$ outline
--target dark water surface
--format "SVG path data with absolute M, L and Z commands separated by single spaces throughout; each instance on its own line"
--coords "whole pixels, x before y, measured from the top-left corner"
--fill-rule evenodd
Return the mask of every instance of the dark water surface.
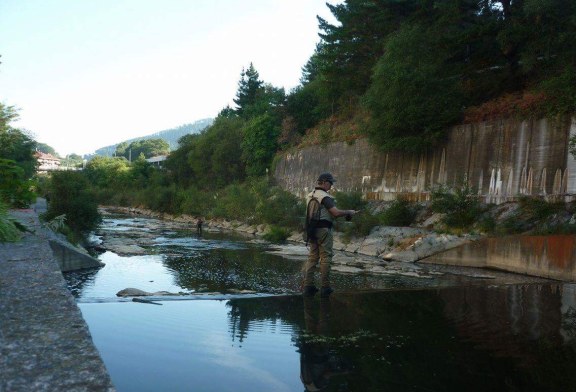
M 97 271 L 66 276 L 118 391 L 500 391 L 576 391 L 576 285 L 548 284 L 481 285 L 449 287 L 450 279 L 432 281 L 406 277 L 372 277 L 334 274 L 337 292 L 328 299 L 308 298 L 288 294 L 298 288 L 300 261 L 267 254 L 267 245 L 247 242 L 245 238 L 215 234 L 198 237 L 186 231 L 150 226 L 151 220 L 141 229 L 152 234 L 147 242 L 151 255 L 122 257 L 108 251 L 103 258 L 107 266 Z M 125 287 L 135 287 L 150 291 L 166 290 L 192 293 L 204 290 L 251 289 L 272 296 L 218 300 L 161 300 L 158 305 L 118 301 L 114 294 Z M 107 225 L 118 231 L 133 231 L 142 221 L 107 220 Z

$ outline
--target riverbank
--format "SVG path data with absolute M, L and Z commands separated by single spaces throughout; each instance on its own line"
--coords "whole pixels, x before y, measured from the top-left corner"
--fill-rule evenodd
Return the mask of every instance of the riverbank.
M 0 243 L 0 391 L 115 391 L 109 375 L 92 340 L 90 333 L 76 302 L 67 288 L 58 263 L 55 259 L 49 244 L 49 235 L 40 225 L 37 214 L 34 210 L 12 210 L 10 215 L 26 226 L 31 231 L 25 233 L 18 243 Z
M 424 228 L 439 218 L 433 215 L 419 227 L 379 227 L 372 231 L 368 236 L 355 238 L 347 238 L 343 232 L 334 231 L 334 249 L 339 251 L 372 257 L 385 261 L 414 262 L 430 256 L 484 238 L 477 234 L 465 234 L 459 235 L 440 233 Z M 102 206 L 101 211 L 105 213 L 118 213 L 156 218 L 185 224 L 195 228 L 198 218 L 190 215 L 173 215 L 142 208 L 109 206 Z M 203 226 L 204 230 L 212 231 L 228 230 L 261 237 L 270 229 L 267 225 L 249 225 L 240 221 L 220 219 L 204 220 Z M 291 243 L 304 245 L 301 232 L 292 231 L 287 239 Z
M 341 273 L 356 274 L 406 276 L 422 279 L 431 279 L 436 276 L 447 274 L 460 276 L 474 280 L 488 280 L 504 284 L 534 282 L 542 282 L 541 277 L 549 278 L 549 275 L 528 274 L 517 271 L 513 274 L 507 273 L 505 268 L 493 268 L 481 269 L 478 265 L 468 266 L 462 264 L 456 265 L 434 265 L 417 262 L 431 255 L 443 254 L 448 249 L 458 250 L 460 245 L 481 243 L 482 236 L 466 235 L 459 236 L 438 233 L 424 228 L 396 227 L 381 227 L 373 231 L 369 236 L 346 242 L 342 233 L 335 232 L 335 250 L 332 269 Z M 154 227 L 147 227 L 146 232 L 104 231 L 97 233 L 103 237 L 103 249 L 126 256 L 147 254 L 146 246 L 154 237 L 148 231 L 153 231 Z M 146 209 L 127 207 L 107 207 L 101 207 L 101 213 L 108 215 L 118 213 L 137 217 L 152 218 L 170 222 L 176 227 L 191 230 L 196 230 L 197 217 L 185 215 L 175 216 Z M 227 231 L 245 234 L 251 241 L 260 241 L 267 229 L 265 225 L 251 226 L 236 221 L 216 220 L 206 220 L 204 224 L 204 232 L 216 232 Z M 303 260 L 307 257 L 308 250 L 301 238 L 301 233 L 293 232 L 285 245 L 274 245 L 271 253 L 292 259 Z

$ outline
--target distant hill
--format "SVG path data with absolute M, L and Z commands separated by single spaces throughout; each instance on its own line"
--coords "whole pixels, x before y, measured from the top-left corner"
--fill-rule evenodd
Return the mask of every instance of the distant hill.
M 178 140 L 183 136 L 188 134 L 199 133 L 204 129 L 213 123 L 213 119 L 209 118 L 203 119 L 190 124 L 185 124 L 178 127 L 161 131 L 148 135 L 127 140 L 121 141 L 116 144 L 100 148 L 95 151 L 94 155 L 107 156 L 113 156 L 117 145 L 124 141 L 130 143 L 137 140 L 156 139 L 164 139 L 170 146 L 170 150 L 175 150 L 178 146 Z

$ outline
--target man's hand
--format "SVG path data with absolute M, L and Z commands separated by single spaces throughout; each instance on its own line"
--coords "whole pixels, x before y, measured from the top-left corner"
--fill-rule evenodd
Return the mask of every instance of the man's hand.
M 345 218 L 347 221 L 351 221 L 353 215 L 354 215 L 360 212 L 360 210 L 349 210 L 348 213 Z

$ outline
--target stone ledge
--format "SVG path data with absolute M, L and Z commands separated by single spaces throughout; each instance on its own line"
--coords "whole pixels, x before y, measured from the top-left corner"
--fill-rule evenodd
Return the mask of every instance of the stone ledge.
M 49 243 L 50 236 L 40 226 L 36 213 L 31 210 L 12 211 L 12 215 L 31 229 L 33 233 L 26 233 L 19 243 L 0 243 L 0 391 L 116 391 L 101 358 L 93 343 L 89 330 L 73 297 L 67 288 L 58 264 L 53 255 Z

